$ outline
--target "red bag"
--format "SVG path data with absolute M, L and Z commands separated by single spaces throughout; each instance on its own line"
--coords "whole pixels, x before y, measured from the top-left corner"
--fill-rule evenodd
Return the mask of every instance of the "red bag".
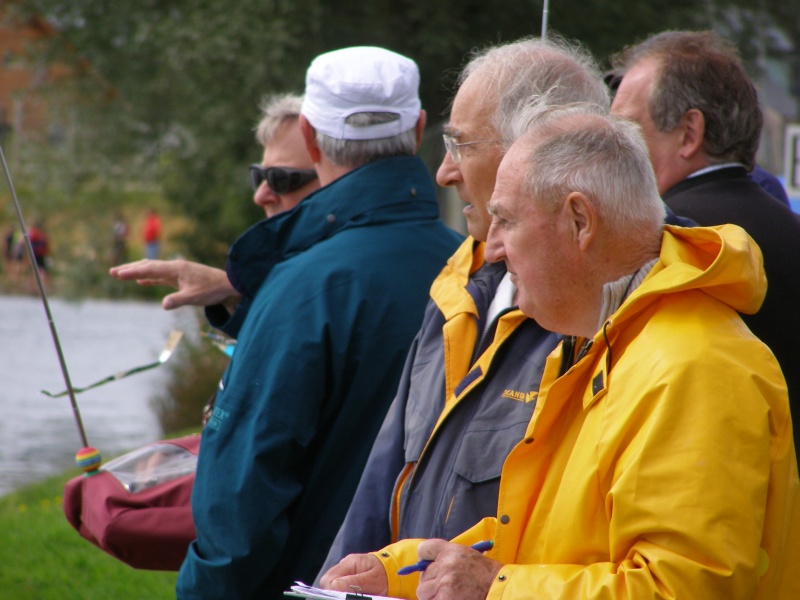
M 65 484 L 63 507 L 67 519 L 80 535 L 116 558 L 135 568 L 154 570 L 178 570 L 195 535 L 190 502 L 201 435 L 197 434 L 182 438 L 154 443 L 112 460 L 93 475 L 76 477 Z

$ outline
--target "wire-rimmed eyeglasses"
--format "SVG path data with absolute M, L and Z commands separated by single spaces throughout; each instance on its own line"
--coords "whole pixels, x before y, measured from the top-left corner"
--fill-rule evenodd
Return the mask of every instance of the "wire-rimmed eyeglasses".
M 468 146 L 491 142 L 495 140 L 483 140 L 458 143 L 455 138 L 447 134 L 443 134 L 443 138 L 446 149 L 455 163 L 460 163 L 462 158 L 460 148 L 463 146 Z

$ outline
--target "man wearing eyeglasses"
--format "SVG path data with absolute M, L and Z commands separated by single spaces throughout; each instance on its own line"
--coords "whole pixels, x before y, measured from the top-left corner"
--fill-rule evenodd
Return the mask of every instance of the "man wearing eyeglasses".
M 517 134 L 511 126 L 514 114 L 545 93 L 555 103 L 590 101 L 608 109 L 609 98 L 594 59 L 579 47 L 557 38 L 524 40 L 478 51 L 461 73 L 448 124 L 444 128 L 445 155 L 437 174 L 439 185 L 457 188 L 470 235 L 450 260 L 433 285 L 425 319 L 407 359 L 399 389 L 371 453 L 353 502 L 320 574 L 324 587 L 336 587 L 335 579 L 358 572 L 363 555 L 399 539 L 439 537 L 449 539 L 496 511 L 500 476 L 504 458 L 525 433 L 525 428 L 533 412 L 546 357 L 557 345 L 558 337 L 524 316 L 516 307 L 515 288 L 508 278 L 504 264 L 486 264 L 482 255 L 491 219 L 486 208 L 494 187 L 497 167 Z
M 197 533 L 178 576 L 177 595 L 180 600 L 278 598 L 297 579 L 313 580 L 345 513 L 375 436 L 397 386 L 405 355 L 422 317 L 431 282 L 462 238 L 442 224 L 432 183 L 424 163 L 415 155 L 426 120 L 418 98 L 419 72 L 413 60 L 381 48 L 357 46 L 317 56 L 308 69 L 299 125 L 304 143 L 322 186 L 294 208 L 258 223 L 234 243 L 228 256 L 227 275 L 242 298 L 234 313 L 206 311 L 211 323 L 237 339 L 236 351 L 222 379 L 213 412 L 203 432 L 192 499 L 192 509 Z M 250 171 L 259 187 L 299 184 L 303 176 L 258 169 Z

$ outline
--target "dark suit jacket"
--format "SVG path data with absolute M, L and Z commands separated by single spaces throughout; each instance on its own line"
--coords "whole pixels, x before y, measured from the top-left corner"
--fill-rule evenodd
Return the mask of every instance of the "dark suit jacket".
M 787 382 L 793 421 L 796 453 L 800 442 L 800 218 L 785 205 L 771 196 L 747 176 L 744 168 L 731 167 L 683 180 L 663 195 L 664 202 L 678 215 L 690 218 L 702 226 L 732 223 L 743 227 L 761 248 L 768 285 L 767 295 L 760 311 L 754 315 L 741 315 L 749 328 L 770 347 L 780 364 Z

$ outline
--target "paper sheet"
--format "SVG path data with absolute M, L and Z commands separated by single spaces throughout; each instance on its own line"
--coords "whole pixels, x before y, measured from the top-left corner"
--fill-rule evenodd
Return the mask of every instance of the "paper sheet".
M 342 592 L 322 589 L 309 586 L 297 580 L 290 591 L 284 592 L 284 595 L 288 596 L 313 599 L 318 600 L 346 600 L 350 593 L 350 600 L 354 597 L 375 600 L 403 600 L 397 598 L 358 593 L 354 591 L 350 592 Z

